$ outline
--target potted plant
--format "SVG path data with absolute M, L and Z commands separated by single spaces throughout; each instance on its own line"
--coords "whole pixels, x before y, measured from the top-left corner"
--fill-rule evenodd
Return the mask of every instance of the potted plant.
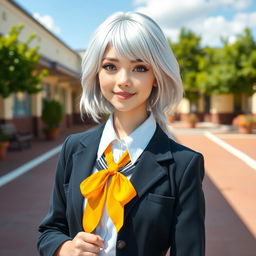
M 167 115 L 167 119 L 169 123 L 173 123 L 175 120 L 175 116 L 173 115 Z
M 61 103 L 55 100 L 49 100 L 45 99 L 43 103 L 42 117 L 45 127 L 44 131 L 48 140 L 56 140 L 59 136 L 60 130 L 59 125 L 63 117 L 63 109 Z
M 190 128 L 195 128 L 198 121 L 198 118 L 196 114 L 195 113 L 191 113 L 187 115 L 186 118 L 187 126 Z
M 233 119 L 232 124 L 238 128 L 239 133 L 248 134 L 248 133 L 252 133 L 253 128 L 256 124 L 256 117 L 252 116 L 254 115 L 246 114 L 240 114 Z
M 7 150 L 9 146 L 9 139 L 8 135 L 7 135 L 0 131 L 0 160 L 3 160 L 5 158 Z

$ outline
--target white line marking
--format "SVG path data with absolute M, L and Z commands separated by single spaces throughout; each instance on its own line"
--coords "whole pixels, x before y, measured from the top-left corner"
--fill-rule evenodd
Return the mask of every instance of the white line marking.
M 229 139 L 234 139 L 232 138 L 239 139 L 249 139 L 256 138 L 256 134 L 218 134 L 218 137 L 221 138 L 226 139 L 224 138 Z
M 15 169 L 7 174 L 0 177 L 0 187 L 4 186 L 5 185 L 15 179 L 27 172 L 38 165 L 52 157 L 56 154 L 59 153 L 62 147 L 62 144 L 60 145 L 36 158 L 22 165 L 16 169 Z
M 227 143 L 222 140 L 216 136 L 209 132 L 205 132 L 204 134 L 207 138 L 211 140 L 223 148 L 237 157 L 249 166 L 255 170 L 256 170 L 256 161 L 252 158 L 250 157 L 246 154 L 239 150 Z

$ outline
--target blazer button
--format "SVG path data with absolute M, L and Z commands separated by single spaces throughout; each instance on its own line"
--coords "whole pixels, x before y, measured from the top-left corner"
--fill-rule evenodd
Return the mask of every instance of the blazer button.
M 118 240 L 116 245 L 117 249 L 122 249 L 126 246 L 126 242 L 122 240 Z

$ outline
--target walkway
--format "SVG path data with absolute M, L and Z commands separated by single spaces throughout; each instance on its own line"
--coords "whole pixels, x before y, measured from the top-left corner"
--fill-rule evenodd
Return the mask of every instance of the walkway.
M 256 194 L 256 170 L 252 169 L 245 163 L 214 142 L 210 140 L 204 135 L 206 130 L 202 129 L 190 130 L 182 129 L 176 130 L 176 139 L 181 143 L 203 153 L 205 160 L 206 176 L 204 182 L 204 187 L 206 202 L 207 203 L 206 222 L 207 238 L 206 236 L 207 256 L 221 255 L 226 256 L 254 256 L 256 251 L 256 206 L 255 202 Z M 219 138 L 229 143 L 255 159 L 256 135 L 236 135 L 229 133 L 213 130 L 213 134 Z
M 205 157 L 206 175 L 204 182 L 204 188 L 207 205 L 206 225 L 207 237 L 207 256 L 254 256 L 256 251 L 256 245 L 255 241 L 256 233 L 256 206 L 255 202 L 256 194 L 256 171 L 241 160 L 205 136 L 203 132 L 207 131 L 218 132 L 217 136 L 231 145 L 242 151 L 255 160 L 256 135 L 243 136 L 226 133 L 225 130 L 211 128 L 213 129 L 206 128 L 190 130 L 181 127 L 177 126 L 173 131 L 178 141 L 203 153 Z M 0 218 L 0 255 L 9 256 L 19 255 L 20 256 L 33 256 L 38 255 L 35 247 L 37 236 L 37 227 L 39 222 L 46 213 L 54 175 L 54 171 L 58 155 L 57 154 L 18 178 L 0 188 L 0 201 L 1 205 Z M 37 141 L 33 143 L 32 149 L 19 152 L 10 152 L 7 159 L 0 163 L 0 176 L 8 173 L 19 166 L 61 144 L 66 134 L 58 141 L 54 142 Z M 86 128 L 79 127 L 75 127 L 68 132 L 78 132 Z

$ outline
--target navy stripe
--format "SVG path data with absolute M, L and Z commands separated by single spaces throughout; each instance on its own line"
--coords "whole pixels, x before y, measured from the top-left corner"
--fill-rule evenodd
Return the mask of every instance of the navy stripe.
M 127 163 L 124 167 L 120 168 L 119 172 L 120 172 L 126 176 L 130 175 L 131 173 L 132 175 L 132 170 L 134 169 L 137 162 L 137 160 L 134 165 L 132 162 Z M 100 159 L 97 159 L 96 164 L 96 168 L 99 170 L 107 169 L 108 168 L 107 165 L 106 160 L 104 154 L 103 154 Z

